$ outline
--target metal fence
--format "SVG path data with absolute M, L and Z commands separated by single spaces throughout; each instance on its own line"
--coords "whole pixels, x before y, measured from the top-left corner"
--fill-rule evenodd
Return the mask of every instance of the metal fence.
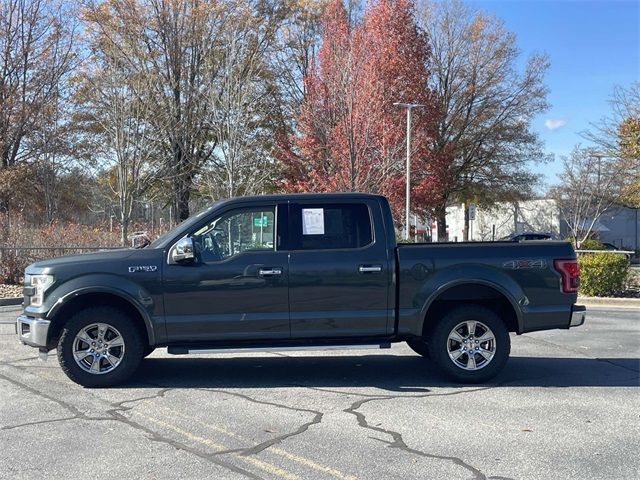
M 610 250 L 602 249 L 596 250 L 590 249 L 586 249 L 584 250 L 580 249 L 575 251 L 577 252 L 575 253 L 608 253 L 621 254 L 629 256 L 633 255 L 636 253 L 634 251 L 622 250 Z
M 105 250 L 113 250 L 123 248 L 121 247 L 101 247 L 81 246 L 59 247 L 25 247 L 17 246 L 15 247 L 0 247 L 0 262 L 7 258 L 21 258 L 26 259 L 31 262 L 68 255 L 80 254 Z

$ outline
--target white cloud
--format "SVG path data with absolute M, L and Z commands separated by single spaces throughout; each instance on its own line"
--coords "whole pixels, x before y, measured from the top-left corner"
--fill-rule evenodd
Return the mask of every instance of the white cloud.
M 564 119 L 547 119 L 544 123 L 545 127 L 550 130 L 555 130 L 560 128 L 566 125 L 568 120 Z

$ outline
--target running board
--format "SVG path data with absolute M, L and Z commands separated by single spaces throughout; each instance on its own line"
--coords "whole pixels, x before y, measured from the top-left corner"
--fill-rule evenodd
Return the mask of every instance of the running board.
M 325 351 L 336 350 L 359 349 L 391 349 L 391 343 L 379 343 L 375 344 L 332 345 L 311 345 L 272 347 L 262 347 L 258 346 L 254 347 L 236 348 L 198 348 L 171 346 L 167 347 L 167 352 L 172 355 L 195 354 L 235 353 L 275 352 L 290 351 Z

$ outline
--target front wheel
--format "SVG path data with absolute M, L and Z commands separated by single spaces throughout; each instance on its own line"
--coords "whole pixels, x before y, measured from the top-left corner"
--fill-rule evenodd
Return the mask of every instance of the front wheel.
M 444 316 L 437 324 L 433 330 L 429 344 L 432 361 L 449 377 L 457 381 L 467 383 L 477 383 L 487 381 L 496 375 L 504 368 L 510 353 L 510 339 L 508 330 L 500 317 L 492 311 L 479 305 L 466 305 L 454 309 Z
M 73 381 L 85 387 L 108 387 L 124 382 L 136 371 L 144 354 L 144 346 L 139 332 L 132 320 L 123 312 L 111 307 L 101 306 L 78 311 L 64 326 L 58 344 L 57 353 L 60 364 L 65 374 Z

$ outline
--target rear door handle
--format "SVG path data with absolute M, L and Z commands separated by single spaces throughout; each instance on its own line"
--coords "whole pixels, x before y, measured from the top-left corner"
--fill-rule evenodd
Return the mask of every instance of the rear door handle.
M 382 265 L 360 265 L 359 268 L 359 272 L 362 273 L 380 273 L 382 270 Z
M 282 273 L 282 268 L 278 267 L 275 267 L 271 268 L 260 268 L 258 271 L 258 275 L 262 277 L 274 276 L 281 275 Z

